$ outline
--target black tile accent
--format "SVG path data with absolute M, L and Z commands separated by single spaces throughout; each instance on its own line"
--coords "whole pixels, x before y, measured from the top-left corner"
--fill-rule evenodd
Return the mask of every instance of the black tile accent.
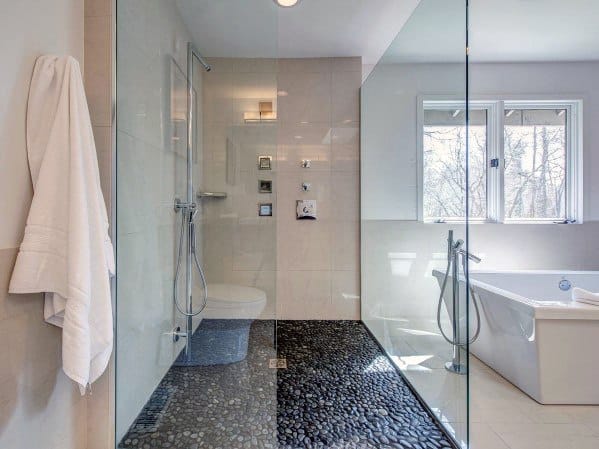
M 355 449 L 377 448 L 388 449 L 438 449 L 454 447 L 410 389 L 361 322 L 351 321 L 278 321 L 277 326 L 278 355 L 273 346 L 274 321 L 255 321 L 252 325 L 247 359 L 227 365 L 180 367 L 171 368 L 118 447 L 125 449 L 179 448 L 184 449 L 212 448 L 233 449 L 275 448 L 286 449 L 314 448 Z M 274 370 L 268 367 L 269 360 L 277 357 L 287 359 L 287 369 Z
M 277 389 L 278 412 L 277 416 L 279 448 L 284 449 L 307 448 L 386 448 L 453 448 L 450 442 L 418 400 L 361 322 L 352 321 L 285 321 L 278 324 L 279 356 L 287 359 L 288 370 L 278 370 Z

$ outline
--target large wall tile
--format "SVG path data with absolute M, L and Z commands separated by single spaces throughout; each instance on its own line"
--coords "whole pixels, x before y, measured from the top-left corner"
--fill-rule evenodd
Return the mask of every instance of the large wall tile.
M 286 271 L 278 273 L 277 284 L 277 319 L 326 319 L 330 317 L 331 301 L 331 271 Z
M 331 72 L 280 72 L 278 79 L 279 101 L 278 99 L 279 119 L 284 123 L 330 123 L 331 117 Z M 282 97 L 281 92 L 287 93 Z
M 323 124 L 309 124 L 280 124 L 278 131 L 277 164 L 279 171 L 304 171 L 329 170 L 331 163 L 331 130 L 330 126 Z M 311 160 L 311 165 L 310 169 L 303 169 L 301 165 L 302 160 Z
M 360 294 L 359 271 L 332 271 L 332 299 L 331 312 L 337 319 L 360 320 Z
M 361 74 L 360 70 L 355 72 L 332 72 L 332 102 L 331 111 L 332 115 L 331 119 L 334 124 L 339 123 L 358 122 L 360 115 L 360 94 Z
M 331 228 L 329 224 L 323 221 L 299 220 L 281 224 L 277 230 L 277 264 L 279 270 L 323 270 L 328 271 L 331 267 Z
M 360 242 L 359 227 L 355 221 L 332 221 L 332 230 L 332 269 L 337 270 L 346 270 L 359 271 L 359 266 L 360 256 L 359 258 Z

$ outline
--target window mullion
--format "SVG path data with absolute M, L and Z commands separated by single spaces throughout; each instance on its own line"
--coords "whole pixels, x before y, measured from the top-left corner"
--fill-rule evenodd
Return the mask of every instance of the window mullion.
M 497 142 L 496 149 L 500 163 L 497 175 L 497 184 L 496 184 L 498 203 L 496 221 L 503 223 L 505 220 L 505 169 L 506 165 L 505 160 L 505 132 L 504 128 L 505 124 L 505 108 L 503 100 L 496 103 L 496 124 Z
M 487 130 L 488 134 L 487 145 L 487 176 L 488 220 L 495 222 L 501 222 L 503 218 L 503 174 L 504 170 L 503 147 L 503 114 L 499 112 L 503 111 L 503 102 L 497 101 L 488 107 L 488 119 Z M 492 167 L 491 162 L 494 158 L 499 161 L 498 167 Z

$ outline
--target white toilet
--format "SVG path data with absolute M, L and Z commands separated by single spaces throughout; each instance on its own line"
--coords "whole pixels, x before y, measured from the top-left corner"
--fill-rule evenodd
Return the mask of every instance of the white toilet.
M 229 284 L 208 284 L 208 298 L 206 307 L 203 314 L 204 319 L 245 319 L 254 320 L 258 318 L 266 305 L 266 293 L 259 289 L 251 287 Z
M 258 318 L 266 305 L 266 293 L 260 289 L 244 286 L 229 284 L 207 284 L 208 298 L 206 306 L 202 314 L 202 320 L 198 328 L 193 334 L 191 347 L 192 355 L 191 359 L 185 359 L 182 352 L 175 364 L 179 366 L 196 366 L 217 365 L 234 363 L 244 360 L 247 356 L 251 323 Z

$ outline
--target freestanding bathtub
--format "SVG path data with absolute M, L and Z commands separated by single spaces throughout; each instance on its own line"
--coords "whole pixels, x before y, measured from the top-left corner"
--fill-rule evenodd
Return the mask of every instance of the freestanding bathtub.
M 469 348 L 473 354 L 541 404 L 599 404 L 599 307 L 571 301 L 571 288 L 578 287 L 599 293 L 599 272 L 549 271 L 471 271 L 470 284 L 480 305 L 481 329 L 479 337 Z M 451 311 L 451 277 L 443 300 Z M 470 322 L 471 336 L 475 323 L 476 317 L 471 304 L 470 309 Z M 435 269 L 433 274 L 441 284 L 445 273 Z M 465 293 L 465 280 L 461 278 L 460 294 Z

